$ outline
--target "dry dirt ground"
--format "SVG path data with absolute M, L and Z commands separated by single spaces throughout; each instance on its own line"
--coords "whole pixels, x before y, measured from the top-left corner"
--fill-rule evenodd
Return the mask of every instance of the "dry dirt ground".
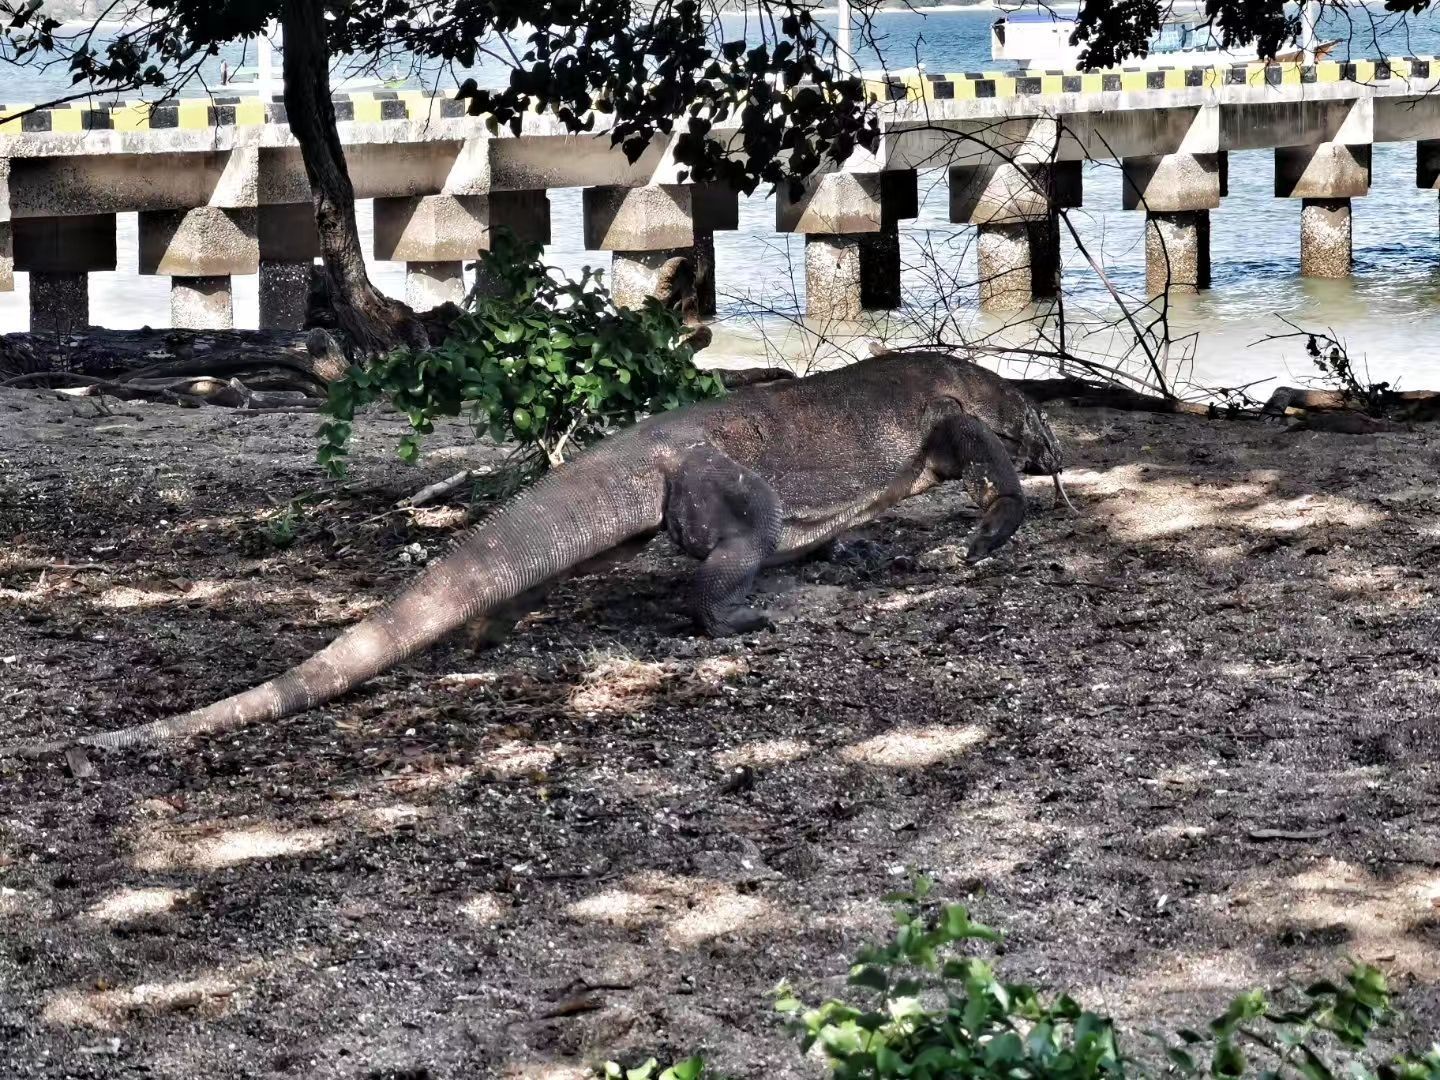
M 337 703 L 273 728 L 95 762 L 84 780 L 54 762 L 0 768 L 0 1076 L 572 1078 L 595 1060 L 701 1049 L 737 1078 L 817 1077 L 773 1021 L 767 993 L 783 977 L 811 996 L 834 992 L 856 947 L 888 927 L 882 896 L 917 867 L 1007 935 L 1004 973 L 1077 992 L 1135 1025 L 1209 1017 L 1238 988 L 1336 970 L 1353 954 L 1387 969 L 1425 1042 L 1440 1018 L 1440 820 L 1436 755 L 1440 431 L 1368 437 L 1286 433 L 1276 425 L 1056 409 L 1080 517 L 1054 512 L 1045 482 L 1031 481 L 1032 518 L 999 559 L 971 569 L 957 559 L 969 512 L 958 488 L 918 498 L 865 530 L 847 559 L 767 573 L 762 586 L 778 629 L 741 641 L 696 638 L 682 613 L 686 563 L 662 542 L 607 577 L 570 581 L 502 647 L 478 655 L 446 643 Z M 0 740 L 112 728 L 212 701 L 301 659 L 414 575 L 414 545 L 439 553 L 460 511 L 389 512 L 395 500 L 478 454 L 448 431 L 419 471 L 393 461 L 394 419 L 366 424 L 350 488 L 327 494 L 312 463 L 312 420 L 129 404 L 70 403 L 0 391 Z M 288 546 L 273 501 L 318 489 Z

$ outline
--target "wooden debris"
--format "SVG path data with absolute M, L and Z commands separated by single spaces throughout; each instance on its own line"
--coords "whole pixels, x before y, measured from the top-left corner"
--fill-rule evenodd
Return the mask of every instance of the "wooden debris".
M 95 775 L 95 769 L 83 748 L 77 746 L 67 748 L 64 754 L 66 765 L 70 775 L 77 779 L 86 779 Z
M 1270 841 L 1274 840 L 1297 841 L 1312 841 L 1322 839 L 1330 835 L 1332 830 L 1327 828 L 1312 830 L 1290 830 L 1267 828 L 1250 829 L 1247 833 L 1248 838 L 1255 841 Z
M 407 498 L 401 500 L 396 504 L 397 508 L 419 507 L 445 499 L 473 481 L 474 470 L 463 470 L 442 480 L 424 487 Z

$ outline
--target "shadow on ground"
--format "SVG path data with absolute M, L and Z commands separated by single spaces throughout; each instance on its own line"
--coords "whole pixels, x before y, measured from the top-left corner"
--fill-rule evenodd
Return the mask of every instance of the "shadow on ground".
M 1440 1008 L 1440 799 L 1436 799 L 1438 440 L 1427 434 L 1363 438 L 1285 434 L 1272 426 L 1059 410 L 1080 517 L 1056 513 L 1036 483 L 1030 522 L 1000 560 L 964 567 L 965 498 L 949 489 L 913 501 L 865 531 L 849 559 L 775 571 L 761 585 L 778 631 L 724 643 L 693 637 L 681 607 L 686 564 L 661 544 L 610 576 L 569 582 L 503 646 L 477 657 L 445 644 L 339 703 L 276 728 L 97 762 L 96 777 L 76 781 L 55 764 L 0 771 L 0 1066 L 7 1076 L 495 1076 L 560 1079 L 604 1055 L 638 1058 L 700 1048 L 737 1077 L 814 1076 L 770 1019 L 767 993 L 783 977 L 812 995 L 837 990 L 847 956 L 889 921 L 879 898 L 917 867 L 1006 933 L 1006 973 L 1075 992 L 1140 1027 L 1208 1016 L 1237 988 L 1336 969 L 1351 954 L 1390 970 L 1418 1027 L 1433 1031 Z M 5 394 L 0 463 L 0 738 L 66 733 L 146 720 L 236 691 L 302 657 L 411 576 L 412 543 L 438 551 L 454 518 L 384 514 L 398 496 L 453 468 L 454 449 L 419 475 L 389 460 L 390 424 L 361 437 L 355 490 L 306 510 L 292 546 L 278 550 L 255 531 L 277 512 L 261 495 L 316 486 L 308 423 L 126 405 L 126 418 L 73 416 L 34 396 Z

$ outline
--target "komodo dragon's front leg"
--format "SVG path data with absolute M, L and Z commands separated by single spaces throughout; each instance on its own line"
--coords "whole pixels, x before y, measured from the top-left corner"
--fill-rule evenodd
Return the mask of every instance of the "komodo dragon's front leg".
M 1004 544 L 1023 522 L 1026 510 L 1022 484 L 1006 447 L 986 425 L 966 414 L 951 414 L 936 424 L 926 445 L 927 466 L 938 480 L 961 480 L 982 512 L 980 522 L 970 537 L 966 557 L 968 562 L 977 562 L 987 557 Z
M 665 522 L 671 536 L 683 551 L 703 561 L 695 576 L 695 615 L 705 631 L 715 637 L 758 630 L 771 624 L 767 616 L 745 604 L 757 574 L 777 548 L 784 524 L 779 496 L 764 478 L 716 450 L 700 446 L 686 455 L 667 484 Z

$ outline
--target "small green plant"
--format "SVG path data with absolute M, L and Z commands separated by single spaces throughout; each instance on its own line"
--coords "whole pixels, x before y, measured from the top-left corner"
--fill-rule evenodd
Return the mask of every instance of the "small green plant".
M 304 516 L 303 500 L 297 498 L 290 501 L 284 509 L 265 520 L 261 527 L 261 533 L 267 543 L 273 548 L 283 550 L 293 545 L 298 536 L 299 528 Z
M 783 984 L 774 1003 L 805 1053 L 819 1053 L 837 1080 L 1154 1080 L 1162 1077 L 1281 1080 L 1440 1080 L 1440 1046 L 1420 1056 L 1400 1056 L 1376 1063 L 1367 1042 L 1376 1029 L 1394 1017 L 1385 976 L 1373 967 L 1356 963 L 1342 981 L 1323 981 L 1273 998 L 1257 988 L 1239 996 L 1202 1031 L 1184 1029 L 1172 1034 L 1151 1032 L 1155 1054 L 1132 1057 L 1122 1052 L 1112 1019 L 1087 1010 L 1065 993 L 1047 999 L 1030 986 L 1000 981 L 988 960 L 962 952 L 970 943 L 1000 941 L 997 931 L 972 921 L 964 906 L 931 901 L 931 881 L 919 876 L 910 891 L 891 895 L 897 928 L 890 942 L 862 949 L 848 975 L 849 999 L 831 999 L 811 1009 Z M 679 1080 L 712 1080 L 697 1056 L 673 1067 Z M 657 1064 L 653 1060 L 629 1073 L 610 1062 L 604 1077 L 648 1080 Z
M 477 432 L 520 445 L 516 468 L 530 477 L 618 426 L 724 392 L 718 377 L 696 369 L 683 318 L 651 299 L 640 309 L 617 308 L 599 273 L 586 269 L 578 282 L 543 264 L 539 245 L 522 245 L 503 233 L 483 259 L 484 277 L 495 285 L 492 294 L 472 293 L 444 344 L 427 350 L 400 349 L 331 384 L 318 459 L 333 475 L 343 475 L 356 409 L 384 397 L 407 416 L 412 430 L 399 444 L 400 457 L 411 462 L 418 456 L 420 440 L 438 417 L 467 415 Z
M 930 905 L 931 882 L 921 876 L 910 892 L 891 894 L 898 929 L 890 943 L 861 950 L 847 983 L 867 998 L 858 1004 L 834 999 L 808 1010 L 792 992 L 782 986 L 775 1008 L 786 1015 L 805 1052 L 818 1045 L 839 1080 L 898 1077 L 931 1080 L 946 1078 L 1085 1080 L 1124 1073 L 1111 1021 L 1086 1011 L 1067 995 L 1048 1001 L 1028 986 L 1000 982 L 987 960 L 953 953 L 953 945 L 972 941 L 997 942 L 999 933 L 971 920 L 963 905 Z
M 607 1062 L 603 1067 L 600 1074 L 607 1080 L 720 1080 L 720 1078 L 707 1075 L 702 1058 L 696 1055 L 658 1072 L 659 1064 L 653 1057 L 638 1067 L 627 1069 L 614 1062 Z

